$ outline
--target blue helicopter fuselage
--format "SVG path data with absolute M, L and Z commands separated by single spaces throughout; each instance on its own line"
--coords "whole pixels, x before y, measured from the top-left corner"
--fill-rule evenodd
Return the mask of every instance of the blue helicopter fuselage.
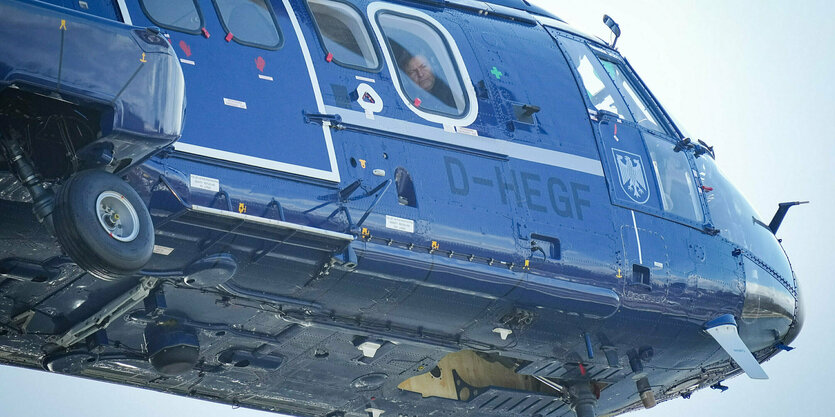
M 777 238 L 716 166 L 712 148 L 686 138 L 623 57 L 610 46 L 521 1 L 374 1 L 358 0 L 186 1 L 178 8 L 158 1 L 2 2 L 0 10 L 50 22 L 57 37 L 39 42 L 49 46 L 82 32 L 136 30 L 135 42 L 147 53 L 125 55 L 131 64 L 106 61 L 119 53 L 108 36 L 90 36 L 60 57 L 79 68 L 78 84 L 65 89 L 65 98 L 107 107 L 132 90 L 107 92 L 107 80 L 130 79 L 134 66 L 177 56 L 183 79 L 169 78 L 170 62 L 142 81 L 133 100 L 113 108 L 125 123 L 102 133 L 95 143 L 116 142 L 108 170 L 123 176 L 148 206 L 156 230 L 154 254 L 142 274 L 161 281 L 141 305 L 106 324 L 104 341 L 90 341 L 44 357 L 42 348 L 135 287 L 136 281 L 105 282 L 65 264 L 49 286 L 14 276 L 0 286 L 2 320 L 10 329 L 19 315 L 32 311 L 26 330 L 0 335 L 0 360 L 234 404 L 301 415 L 360 415 L 382 409 L 394 415 L 421 415 L 436 410 L 475 415 L 570 415 L 579 407 L 574 385 L 592 383 L 598 413 L 619 413 L 639 407 L 648 390 L 661 400 L 691 393 L 742 372 L 704 328 L 719 316 L 732 315 L 740 337 L 759 363 L 771 357 L 795 338 L 802 322 L 796 279 Z M 447 355 L 469 350 L 538 385 L 527 390 L 493 376 L 480 384 L 456 371 L 454 396 L 435 394 L 433 382 L 403 384 L 434 369 Z M 6 233 L 30 244 L 1 243 L 0 258 L 41 262 L 62 254 L 50 238 L 16 232 L 31 208 L 13 181 L 2 181 Z M 52 91 L 55 82 L 12 66 L 31 53 L 12 44 L 0 24 L 0 91 Z M 201 346 L 199 363 L 185 372 L 159 378 L 145 357 L 157 339 Z M 156 123 L 177 112 L 176 106 L 154 120 L 160 93 L 185 89 L 185 124 Z M 436 85 L 425 89 L 412 60 L 424 55 Z M 341 43 L 325 25 L 338 16 L 355 40 Z M 180 328 L 164 333 L 157 317 L 177 317 Z M 422 39 L 421 52 L 404 55 L 412 39 Z M 436 91 L 443 81 L 450 95 Z

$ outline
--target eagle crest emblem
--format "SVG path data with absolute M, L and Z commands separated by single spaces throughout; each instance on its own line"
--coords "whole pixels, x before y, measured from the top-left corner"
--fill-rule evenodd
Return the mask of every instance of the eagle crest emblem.
M 642 204 L 647 202 L 649 198 L 649 193 L 648 182 L 645 173 L 643 162 L 641 156 L 614 148 L 612 149 L 618 173 L 620 184 L 623 190 L 629 198 L 637 203 Z

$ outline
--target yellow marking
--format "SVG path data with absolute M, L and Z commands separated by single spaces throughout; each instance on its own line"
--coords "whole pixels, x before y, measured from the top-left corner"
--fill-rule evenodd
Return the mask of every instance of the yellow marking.
M 365 239 L 367 239 L 370 237 L 370 233 L 368 229 L 366 228 L 362 228 L 361 232 L 361 236 Z
M 619 278 L 623 278 L 623 276 L 621 272 L 621 270 L 622 269 L 618 268 L 618 272 L 617 273 L 616 278 L 621 279 Z
M 238 208 L 239 213 L 242 213 L 240 214 L 246 213 L 247 210 L 245 204 L 242 202 L 240 202 Z
M 366 160 L 360 159 L 359 161 L 362 168 L 366 168 Z
M 456 380 L 453 376 L 453 370 L 457 373 L 460 380 L 470 386 L 470 390 L 475 389 L 480 393 L 488 387 L 492 386 L 517 390 L 537 394 L 553 395 L 554 391 L 538 381 L 531 376 L 519 374 L 512 369 L 498 361 L 489 361 L 474 351 L 466 350 L 451 353 L 441 359 L 437 365 L 441 372 L 441 376 L 437 379 L 430 373 L 421 374 L 405 380 L 398 385 L 399 389 L 407 391 L 420 393 L 424 397 L 436 397 L 466 401 L 473 395 L 455 384 Z
M 140 62 L 144 63 L 148 62 L 147 61 L 145 57 L 147 55 L 143 52 L 141 57 Z
M 530 268 L 530 260 L 526 259 L 524 265 L 524 269 L 525 269 L 529 270 Z
M 63 30 L 65 31 L 67 30 L 66 21 L 67 20 L 62 19 L 61 22 L 59 29 L 59 30 Z
M 439 248 L 439 243 L 436 241 L 432 241 L 431 246 L 432 251 L 440 249 Z

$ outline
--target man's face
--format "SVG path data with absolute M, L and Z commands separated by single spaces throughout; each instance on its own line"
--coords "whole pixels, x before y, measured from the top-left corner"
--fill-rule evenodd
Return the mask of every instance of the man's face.
M 410 59 L 405 70 L 410 78 L 423 89 L 428 91 L 434 86 L 436 78 L 428 61 L 423 55 L 416 55 Z

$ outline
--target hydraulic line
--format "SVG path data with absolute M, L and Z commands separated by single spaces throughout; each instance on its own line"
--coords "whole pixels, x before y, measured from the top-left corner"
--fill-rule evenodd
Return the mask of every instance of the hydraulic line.
M 10 137 L 7 137 L 0 133 L 0 145 L 5 155 L 10 169 L 15 175 L 22 185 L 26 187 L 30 194 L 33 202 L 33 212 L 38 221 L 45 225 L 51 234 L 54 230 L 51 216 L 54 206 L 54 192 L 43 185 L 42 180 L 35 169 L 34 165 L 29 157 L 28 157 L 20 144 L 19 136 L 14 129 L 10 129 Z

